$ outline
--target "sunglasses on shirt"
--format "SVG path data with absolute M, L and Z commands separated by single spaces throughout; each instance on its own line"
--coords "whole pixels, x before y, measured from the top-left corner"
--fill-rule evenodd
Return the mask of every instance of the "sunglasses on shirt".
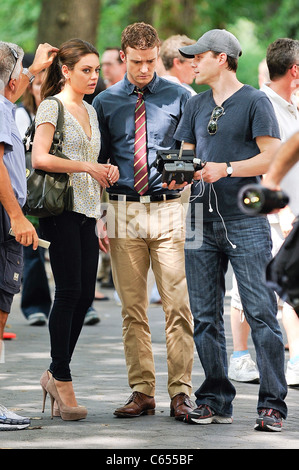
M 224 114 L 224 108 L 221 106 L 216 106 L 213 110 L 211 115 L 210 120 L 208 124 L 207 129 L 210 135 L 212 135 L 216 134 L 217 130 L 217 122 L 220 117 Z

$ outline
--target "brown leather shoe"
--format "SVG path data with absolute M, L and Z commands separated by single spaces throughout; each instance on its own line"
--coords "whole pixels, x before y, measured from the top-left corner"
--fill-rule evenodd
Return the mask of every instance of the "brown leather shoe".
M 170 415 L 171 417 L 175 417 L 176 420 L 184 420 L 186 414 L 190 413 L 193 409 L 194 408 L 188 395 L 184 393 L 180 393 L 172 398 L 171 400 L 170 407 Z
M 125 418 L 135 417 L 139 417 L 143 414 L 147 414 L 151 415 L 155 414 L 155 402 L 154 398 L 144 394 L 140 392 L 133 392 L 124 406 L 115 410 L 114 415 Z

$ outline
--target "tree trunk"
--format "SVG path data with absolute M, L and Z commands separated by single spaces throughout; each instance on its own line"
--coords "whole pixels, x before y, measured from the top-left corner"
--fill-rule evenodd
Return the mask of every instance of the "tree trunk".
M 38 25 L 37 44 L 46 42 L 58 48 L 64 41 L 74 38 L 80 38 L 96 45 L 97 35 L 97 29 L 99 21 L 100 0 L 89 0 L 85 1 L 79 0 L 43 0 L 41 12 Z
M 185 34 L 189 37 L 191 25 L 193 24 L 196 11 L 195 10 L 195 4 L 194 0 L 182 0 L 179 2 L 176 0 L 141 0 L 136 6 L 132 8 L 132 16 L 135 21 L 143 21 L 151 24 L 159 31 L 160 39 L 165 39 L 171 35 L 176 34 Z

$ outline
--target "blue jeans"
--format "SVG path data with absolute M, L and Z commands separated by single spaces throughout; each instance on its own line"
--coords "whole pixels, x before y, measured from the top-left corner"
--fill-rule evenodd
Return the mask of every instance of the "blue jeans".
M 227 375 L 227 358 L 223 316 L 223 304 L 225 293 L 225 275 L 229 260 L 236 276 L 240 295 L 246 318 L 251 328 L 252 337 L 256 351 L 257 364 L 260 372 L 260 385 L 257 409 L 274 408 L 285 418 L 287 414 L 287 408 L 284 401 L 287 391 L 284 369 L 284 346 L 281 332 L 277 319 L 277 304 L 274 292 L 267 287 L 264 282 L 266 264 L 271 258 L 271 238 L 269 225 L 266 217 L 259 216 L 225 222 L 227 234 L 221 221 L 205 223 L 197 229 L 202 231 L 202 245 L 193 249 L 191 244 L 186 244 L 186 272 L 191 308 L 194 318 L 194 338 L 197 351 L 205 373 L 205 380 L 195 394 L 197 405 L 208 404 L 219 415 L 232 415 L 232 402 L 235 396 L 235 389 Z M 228 240 L 237 246 L 234 250 Z

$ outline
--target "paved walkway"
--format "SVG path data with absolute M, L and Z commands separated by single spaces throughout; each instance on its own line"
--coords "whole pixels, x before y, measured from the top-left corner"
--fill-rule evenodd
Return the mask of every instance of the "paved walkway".
M 93 303 L 101 316 L 101 322 L 93 326 L 84 326 L 72 363 L 72 369 L 75 391 L 80 403 L 87 406 L 89 412 L 87 419 L 79 422 L 66 422 L 58 418 L 50 419 L 50 401 L 47 397 L 45 414 L 41 414 L 42 394 L 38 379 L 49 364 L 49 337 L 47 327 L 30 327 L 20 312 L 20 295 L 15 296 L 13 311 L 9 318 L 7 331 L 16 333 L 16 339 L 5 342 L 5 363 L 0 365 L 0 403 L 20 414 L 31 418 L 31 426 L 28 430 L 0 433 L 0 449 L 106 449 L 106 455 L 116 458 L 125 448 L 133 451 L 127 455 L 139 455 L 140 450 L 148 450 L 151 455 L 168 449 L 171 452 L 191 453 L 200 449 L 274 449 L 299 448 L 299 389 L 289 389 L 287 400 L 289 415 L 281 433 L 264 433 L 255 431 L 253 427 L 255 422 L 258 385 L 235 383 L 237 393 L 234 403 L 234 422 L 230 425 L 220 425 L 194 426 L 173 420 L 169 415 L 169 399 L 166 389 L 167 378 L 163 312 L 160 306 L 150 306 L 149 313 L 157 375 L 156 414 L 133 419 L 120 419 L 113 416 L 114 409 L 125 402 L 130 394 L 128 386 L 121 334 L 121 321 L 120 308 L 113 299 L 113 290 L 103 290 L 112 300 Z M 194 390 L 199 386 L 203 378 L 203 372 L 195 352 L 193 378 Z M 232 353 L 232 340 L 229 313 L 229 299 L 227 299 L 225 319 L 227 336 L 228 353 Z M 254 358 L 254 351 L 250 342 L 250 349 Z

